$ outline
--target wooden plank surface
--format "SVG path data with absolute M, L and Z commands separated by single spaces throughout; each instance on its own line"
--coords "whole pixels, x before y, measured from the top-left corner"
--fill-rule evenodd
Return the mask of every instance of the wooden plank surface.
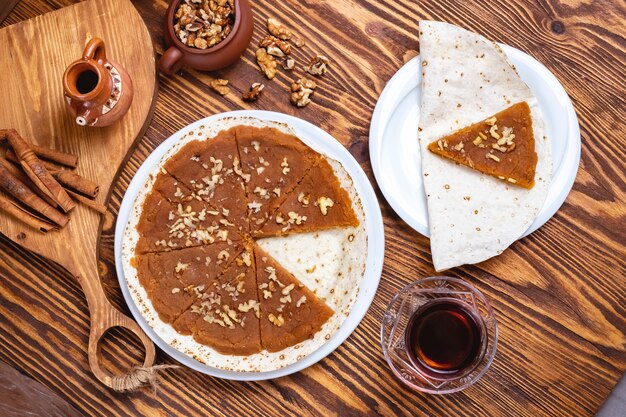
M 0 6 L 0 22 L 1 24 L 4 20 L 9 14 L 18 2 L 20 0 L 4 0 Z
M 440 0 L 426 2 L 358 0 L 283 2 L 259 0 L 252 2 L 255 18 L 255 42 L 264 32 L 263 20 L 270 15 L 283 19 L 306 39 L 308 46 L 294 53 L 299 63 L 318 52 L 332 59 L 331 71 L 321 81 L 313 104 L 301 110 L 290 107 L 286 91 L 291 77 L 282 73 L 272 82 L 267 82 L 262 98 L 252 106 L 241 101 L 240 95 L 252 82 L 264 80 L 255 67 L 252 46 L 238 64 L 212 75 L 230 79 L 232 93 L 223 98 L 208 90 L 209 75 L 192 71 L 171 79 L 161 77 L 157 109 L 150 128 L 125 167 L 108 203 L 115 214 L 128 182 L 150 151 L 176 130 L 204 116 L 233 109 L 256 108 L 289 113 L 315 123 L 341 141 L 360 162 L 374 183 L 367 150 L 369 123 L 378 96 L 393 73 L 419 50 L 416 21 L 423 18 L 449 21 L 521 49 L 543 62 L 565 86 L 577 110 L 582 131 L 582 160 L 576 183 L 566 203 L 546 225 L 493 260 L 449 272 L 477 286 L 493 303 L 500 325 L 500 345 L 493 367 L 478 384 L 460 393 L 442 397 L 411 393 L 394 378 L 383 360 L 379 342 L 380 317 L 394 293 L 412 280 L 434 274 L 427 240 L 399 220 L 379 192 L 387 241 L 382 283 L 367 316 L 352 336 L 332 355 L 305 371 L 273 381 L 246 383 L 218 380 L 187 369 L 164 373 L 158 393 L 115 394 L 98 383 L 89 371 L 86 353 L 89 324 L 86 302 L 76 282 L 60 268 L 0 238 L 0 359 L 48 386 L 87 415 L 125 416 L 130 415 L 466 415 L 574 416 L 594 414 L 626 369 L 626 181 L 624 161 L 626 157 L 626 91 L 622 72 L 626 62 L 626 7 L 619 1 L 581 2 L 502 0 L 487 2 Z M 114 216 L 106 219 L 100 242 L 100 272 L 109 297 L 115 305 L 126 310 L 114 272 L 113 243 Z M 127 368 L 142 358 L 138 341 L 114 330 L 103 348 L 113 371 Z M 3 24 L 7 25 L 68 4 L 74 0 L 23 0 Z M 134 1 L 160 49 L 163 45 L 161 23 L 166 1 Z M 175 363 L 159 352 L 158 363 Z

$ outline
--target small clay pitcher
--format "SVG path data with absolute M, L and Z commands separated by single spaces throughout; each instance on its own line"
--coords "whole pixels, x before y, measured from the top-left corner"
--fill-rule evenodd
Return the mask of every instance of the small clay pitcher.
M 82 126 L 108 126 L 120 119 L 128 110 L 131 104 L 133 96 L 133 88 L 131 80 L 126 71 L 118 64 L 107 58 L 104 42 L 98 38 L 93 38 L 87 44 L 84 50 L 83 57 L 69 65 L 63 76 L 63 85 L 66 103 L 69 110 L 75 117 L 76 123 Z
M 217 44 L 206 49 L 201 49 L 189 47 L 182 43 L 176 35 L 174 29 L 174 16 L 178 7 L 182 0 L 171 0 L 166 13 L 164 32 L 165 41 L 168 48 L 159 61 L 158 65 L 161 72 L 168 75 L 172 75 L 179 71 L 183 66 L 199 70 L 208 71 L 217 70 L 228 66 L 236 61 L 245 51 L 252 38 L 253 26 L 252 12 L 248 0 L 234 0 L 235 19 L 232 30 L 227 37 Z

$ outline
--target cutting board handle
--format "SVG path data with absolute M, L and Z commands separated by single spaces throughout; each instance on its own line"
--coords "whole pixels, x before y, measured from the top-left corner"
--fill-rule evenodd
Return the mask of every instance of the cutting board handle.
M 111 305 L 101 290 L 98 295 L 92 294 L 88 299 L 96 296 L 98 300 L 97 307 L 92 310 L 90 335 L 89 339 L 88 352 L 89 363 L 93 373 L 102 383 L 117 391 L 127 391 L 135 389 L 152 380 L 154 372 L 152 366 L 155 360 L 155 348 L 152 342 L 135 321 L 129 318 Z M 139 338 L 145 349 L 145 358 L 142 366 L 134 369 L 126 374 L 117 376 L 112 374 L 101 366 L 100 358 L 101 354 L 101 339 L 108 330 L 116 327 L 125 328 L 133 333 Z

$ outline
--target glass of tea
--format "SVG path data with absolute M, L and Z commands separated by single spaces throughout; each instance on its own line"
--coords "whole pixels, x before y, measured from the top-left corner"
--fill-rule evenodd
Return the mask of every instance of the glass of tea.
M 453 393 L 464 389 L 477 382 L 487 370 L 493 361 L 497 348 L 498 331 L 496 318 L 488 302 L 479 290 L 458 278 L 446 277 L 430 277 L 413 282 L 401 290 L 392 300 L 383 317 L 381 333 L 382 348 L 386 359 L 394 374 L 408 386 L 418 391 L 437 394 Z

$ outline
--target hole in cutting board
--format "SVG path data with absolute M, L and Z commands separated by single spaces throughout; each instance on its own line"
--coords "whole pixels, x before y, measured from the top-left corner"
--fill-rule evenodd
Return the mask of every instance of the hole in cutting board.
M 113 375 L 117 376 L 127 373 L 135 367 L 142 365 L 145 357 L 145 350 L 140 340 L 134 333 L 127 329 L 120 327 L 113 327 L 105 332 L 99 343 L 100 352 L 99 359 L 100 365 L 107 371 Z

